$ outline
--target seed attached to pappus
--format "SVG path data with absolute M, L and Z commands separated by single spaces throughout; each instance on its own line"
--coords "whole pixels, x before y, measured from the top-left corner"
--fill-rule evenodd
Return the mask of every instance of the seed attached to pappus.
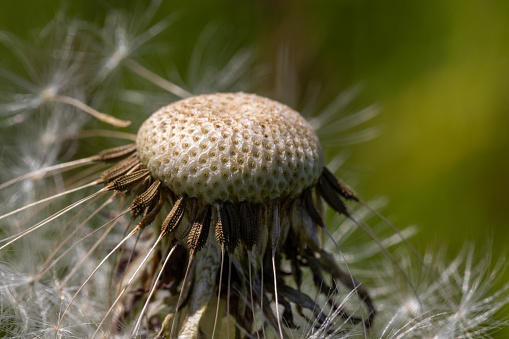
M 113 191 L 112 197 L 133 196 L 129 207 L 109 224 L 129 212 L 137 221 L 135 226 L 101 262 L 72 299 L 70 304 L 103 263 L 133 235 L 155 223 L 158 236 L 147 250 L 131 249 L 124 252 L 127 256 L 117 268 L 117 277 L 134 270 L 127 284 L 120 278 L 117 297 L 99 325 L 95 337 L 112 311 L 119 324 L 127 318 L 137 318 L 130 335 L 135 336 L 143 329 L 143 333 L 158 333 L 158 337 L 197 337 L 200 333 L 213 338 L 220 332 L 237 337 L 290 337 L 289 331 L 305 324 L 321 328 L 322 333 L 335 333 L 347 331 L 359 324 L 366 330 L 370 327 L 376 312 L 368 292 L 347 273 L 340 269 L 332 255 L 321 248 L 318 233 L 321 229 L 328 234 L 321 216 L 322 199 L 336 211 L 352 219 L 345 204 L 345 200 L 358 200 L 352 190 L 323 166 L 323 152 L 315 131 L 299 113 L 278 102 L 252 94 L 238 93 L 218 93 L 187 98 L 161 108 L 143 123 L 136 137 L 136 143 L 103 151 L 96 156 L 62 165 L 58 169 L 75 167 L 92 162 L 114 164 L 99 179 L 85 186 L 104 184 L 104 188 L 94 194 L 71 205 L 66 211 L 98 195 Z M 341 305 L 340 285 L 355 291 L 357 303 L 351 312 Z M 149 306 L 162 302 L 157 298 L 168 298 L 168 293 L 176 298 L 165 316 L 150 311 Z M 306 274 L 311 276 L 317 292 L 323 295 L 326 301 L 321 303 L 302 285 Z M 327 308 L 342 316 L 344 323 L 327 321 Z M 294 311 L 299 313 L 301 321 L 295 322 Z M 132 270 L 125 262 L 134 264 Z M 59 321 L 65 318 L 66 308 Z M 139 286 L 136 291 L 130 285 Z

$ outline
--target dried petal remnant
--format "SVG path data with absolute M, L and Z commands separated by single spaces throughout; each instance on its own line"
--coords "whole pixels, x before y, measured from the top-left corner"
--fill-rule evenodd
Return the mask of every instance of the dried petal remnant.
M 321 175 L 323 167 L 323 153 L 318 139 L 313 129 L 300 114 L 288 107 L 275 101 L 252 94 L 238 93 L 217 94 L 198 96 L 182 100 L 165 107 L 154 113 L 140 128 L 137 138 L 137 148 L 140 159 L 151 172 L 152 176 L 161 181 L 176 194 L 185 194 L 202 199 L 211 204 L 220 201 L 240 202 L 246 200 L 250 202 L 262 202 L 272 199 L 298 196 L 305 188 L 313 185 Z

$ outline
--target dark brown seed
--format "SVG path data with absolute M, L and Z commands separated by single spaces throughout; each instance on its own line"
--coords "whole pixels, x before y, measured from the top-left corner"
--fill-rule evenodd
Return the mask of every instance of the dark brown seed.
M 252 210 L 250 204 L 246 201 L 240 203 L 240 221 L 239 219 L 240 227 L 240 236 L 241 240 L 249 251 L 250 251 L 255 244 L 257 235 L 256 232 L 256 224 Z
M 193 255 L 201 249 L 205 244 L 208 238 L 209 231 L 210 227 L 211 217 L 211 213 L 212 207 L 208 204 L 201 212 L 193 223 L 192 227 L 189 234 L 188 241 L 188 246 L 190 250 L 190 255 Z
M 229 253 L 233 253 L 238 243 L 239 237 L 239 233 L 238 231 L 239 227 L 237 218 L 233 206 L 232 202 L 224 202 L 220 209 L 220 215 L 222 226 L 223 233 L 224 245 L 226 249 Z
M 318 262 L 320 267 L 332 275 L 336 281 L 341 281 L 342 284 L 348 288 L 356 291 L 360 298 L 365 304 L 369 313 L 367 317 L 364 320 L 360 319 L 368 329 L 372 324 L 377 312 L 369 294 L 364 285 L 358 282 L 348 273 L 341 270 L 337 264 L 333 256 L 322 250 L 320 250 L 320 254 L 306 257 L 310 264 L 314 261 Z
M 323 176 L 321 176 L 318 181 L 316 188 L 317 191 L 333 209 L 342 214 L 346 216 L 350 216 L 349 212 L 348 212 L 345 204 L 340 198 L 337 193 Z
M 279 243 L 281 234 L 281 230 L 280 207 L 280 202 L 278 198 L 274 200 L 271 208 L 273 224 L 273 228 L 271 238 L 271 247 L 273 255 L 279 248 Z
M 278 285 L 279 291 L 283 297 L 292 302 L 300 307 L 310 310 L 315 315 L 317 323 L 321 324 L 325 322 L 327 318 L 325 314 L 321 312 L 321 307 L 313 301 L 313 299 L 307 295 L 285 284 Z
M 221 245 L 222 249 L 226 248 L 225 247 L 226 240 L 225 239 L 225 231 L 223 228 L 223 224 L 221 220 L 218 220 L 215 227 L 215 235 L 216 239 Z
M 346 184 L 340 179 L 336 177 L 325 167 L 324 167 L 322 172 L 322 176 L 330 185 L 333 189 L 343 197 L 346 199 L 357 201 L 359 200 L 356 195 L 354 191 Z
M 263 256 L 263 250 L 265 239 L 265 235 L 264 233 L 267 228 L 268 227 L 264 227 L 264 223 L 265 219 L 264 217 L 266 214 L 266 210 L 264 206 L 260 204 L 255 205 L 255 225 L 257 232 L 257 237 L 256 241 L 257 247 L 257 252 L 259 256 Z
M 138 226 L 139 228 L 143 228 L 147 226 L 152 223 L 159 213 L 164 205 L 164 204 L 166 200 L 166 194 L 164 190 L 160 190 L 159 193 L 159 199 L 155 206 L 151 206 L 147 209 L 147 213 L 143 217 L 139 223 Z
M 172 209 L 164 221 L 161 227 L 161 231 L 163 236 L 174 232 L 179 224 L 183 216 L 186 209 L 187 195 L 184 195 L 177 200 L 174 205 Z
M 314 203 L 311 189 L 310 188 L 306 188 L 303 193 L 304 206 L 308 214 L 311 218 L 314 223 L 322 228 L 324 228 L 325 227 L 323 221 L 323 220 Z

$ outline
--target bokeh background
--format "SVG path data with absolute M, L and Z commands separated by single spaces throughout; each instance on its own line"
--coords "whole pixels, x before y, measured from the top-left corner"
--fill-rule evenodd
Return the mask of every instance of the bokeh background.
M 256 60 L 260 65 L 275 64 L 282 46 L 288 51 L 288 60 L 298 79 L 297 94 L 305 92 L 306 84 L 321 83 L 323 102 L 356 85 L 360 89 L 351 109 L 359 109 L 376 103 L 382 112 L 366 125 L 378 128 L 379 135 L 374 139 L 349 147 L 349 157 L 341 171 L 365 200 L 384 195 L 391 203 L 382 211 L 401 228 L 410 225 L 418 225 L 421 233 L 411 241 L 421 251 L 446 245 L 452 258 L 466 243 L 475 242 L 481 251 L 492 252 L 493 262 L 506 256 L 509 237 L 509 92 L 509 2 L 504 0 L 476 1 L 452 0 L 390 0 L 378 1 L 356 0 L 312 1 L 234 1 L 164 1 L 155 19 L 176 12 L 180 14 L 171 29 L 173 51 L 180 51 L 172 61 L 186 79 L 185 65 L 196 41 L 207 25 L 216 24 L 229 31 L 230 38 L 245 46 L 254 46 Z M 138 8 L 134 1 L 86 1 L 18 0 L 0 2 L 0 28 L 26 38 L 59 14 L 99 22 L 104 21 L 104 15 L 109 8 L 122 7 L 129 11 Z M 277 86 L 277 78 L 269 69 L 257 82 L 260 89 Z M 496 337 L 509 338 L 509 331 L 499 331 Z M 159 63 L 155 49 L 153 65 L 156 71 Z M 508 282 L 509 276 L 506 271 L 499 283 Z

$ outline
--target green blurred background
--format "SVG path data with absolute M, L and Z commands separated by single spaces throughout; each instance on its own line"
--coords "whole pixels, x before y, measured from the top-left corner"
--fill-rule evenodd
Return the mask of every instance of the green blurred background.
M 244 44 L 257 46 L 258 61 L 272 63 L 277 56 L 277 47 L 283 43 L 288 46 L 300 83 L 320 81 L 324 88 L 324 95 L 329 97 L 359 83 L 363 88 L 354 103 L 359 109 L 377 102 L 383 112 L 367 125 L 380 127 L 381 133 L 376 139 L 354 146 L 343 171 L 354 178 L 356 190 L 367 199 L 382 195 L 390 198 L 390 205 L 383 212 L 401 228 L 413 224 L 419 225 L 420 235 L 411 241 L 420 250 L 447 244 L 450 255 L 456 254 L 465 243 L 475 242 L 482 251 L 492 251 L 494 261 L 507 253 L 509 192 L 509 1 L 425 0 L 421 1 L 395 0 L 376 1 L 350 0 L 322 1 L 165 1 L 156 17 L 161 18 L 177 9 L 181 17 L 172 28 L 179 38 L 173 48 L 182 49 L 182 64 L 200 33 L 208 23 L 213 22 L 230 27 L 233 34 L 240 36 Z M 0 1 L 0 28 L 26 37 L 35 29 L 43 26 L 62 9 L 67 15 L 101 22 L 107 9 L 119 6 L 128 10 L 134 8 L 133 1 L 85 1 L 19 0 L 15 1 Z M 498 332 L 497 337 L 508 338 L 509 332 Z M 270 76 L 265 79 L 267 87 L 274 85 Z M 505 284 L 509 277 L 507 272 L 500 282 Z

